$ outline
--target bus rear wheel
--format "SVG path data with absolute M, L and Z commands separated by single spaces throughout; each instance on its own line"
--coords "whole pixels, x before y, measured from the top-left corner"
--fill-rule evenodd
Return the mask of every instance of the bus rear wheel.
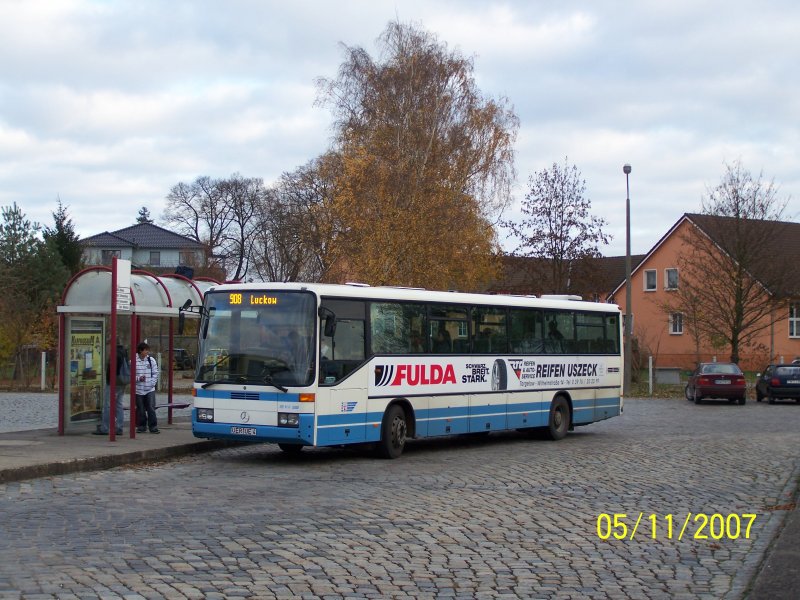
M 570 415 L 569 406 L 566 400 L 563 396 L 557 396 L 551 404 L 548 420 L 547 434 L 551 440 L 556 441 L 563 439 L 566 435 L 570 424 Z
M 407 425 L 405 411 L 398 405 L 396 404 L 389 407 L 384 417 L 381 430 L 381 439 L 378 446 L 378 450 L 380 455 L 385 458 L 392 459 L 398 458 L 403 452 L 406 440 L 407 432 Z

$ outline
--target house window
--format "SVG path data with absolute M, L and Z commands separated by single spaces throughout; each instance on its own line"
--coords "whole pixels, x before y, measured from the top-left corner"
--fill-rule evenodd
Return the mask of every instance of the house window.
M 669 319 L 669 330 L 671 335 L 679 335 L 683 334 L 683 322 L 681 313 L 671 313 Z
M 160 251 L 151 251 L 150 254 L 149 264 L 152 266 L 159 266 L 160 264 Z
M 800 303 L 796 302 L 794 303 L 790 303 L 789 308 L 789 337 L 796 338 L 800 338 Z
M 674 268 L 666 268 L 665 271 L 665 289 L 670 290 L 674 290 L 678 289 L 678 269 Z
M 195 265 L 195 256 L 194 252 L 188 251 L 179 251 L 179 263 L 182 265 Z
M 645 291 L 655 291 L 657 288 L 657 270 L 644 270 L 644 277 Z
M 102 254 L 101 259 L 103 265 L 111 265 L 112 257 L 116 257 L 119 259 L 121 254 L 120 250 L 102 250 Z

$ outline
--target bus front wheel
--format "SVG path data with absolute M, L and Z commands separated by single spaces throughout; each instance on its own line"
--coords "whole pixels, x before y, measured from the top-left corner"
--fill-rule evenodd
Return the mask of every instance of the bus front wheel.
M 284 453 L 296 455 L 301 453 L 304 445 L 299 444 L 279 443 L 278 446 Z
M 554 441 L 561 440 L 566 436 L 570 423 L 570 415 L 569 406 L 566 400 L 563 396 L 557 396 L 551 404 L 549 413 L 547 433 L 550 439 Z
M 407 434 L 407 427 L 405 411 L 398 405 L 396 404 L 389 407 L 384 417 L 381 432 L 381 439 L 378 447 L 380 455 L 385 458 L 392 459 L 398 458 L 403 452 Z

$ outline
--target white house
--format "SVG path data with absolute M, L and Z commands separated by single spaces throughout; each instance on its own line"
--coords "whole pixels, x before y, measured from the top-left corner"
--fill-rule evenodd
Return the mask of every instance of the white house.
M 142 223 L 111 232 L 104 232 L 81 240 L 84 262 L 88 265 L 110 265 L 113 255 L 121 259 L 130 260 L 135 268 L 175 268 L 179 266 L 199 266 L 203 264 L 204 254 L 204 246 L 192 239 L 167 230 L 151 223 Z

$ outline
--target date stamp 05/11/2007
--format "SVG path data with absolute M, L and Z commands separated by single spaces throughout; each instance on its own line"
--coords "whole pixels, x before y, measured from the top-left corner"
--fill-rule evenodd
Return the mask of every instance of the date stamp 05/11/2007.
M 751 529 L 758 515 L 751 513 L 733 513 L 725 515 L 720 513 L 707 514 L 703 513 L 687 513 L 685 518 L 677 518 L 672 514 L 658 515 L 654 513 L 646 514 L 639 511 L 638 516 L 625 513 L 602 513 L 598 515 L 596 523 L 597 535 L 602 540 L 614 539 L 632 541 L 637 536 L 652 539 L 673 539 L 680 540 L 684 538 L 697 540 L 750 539 Z

